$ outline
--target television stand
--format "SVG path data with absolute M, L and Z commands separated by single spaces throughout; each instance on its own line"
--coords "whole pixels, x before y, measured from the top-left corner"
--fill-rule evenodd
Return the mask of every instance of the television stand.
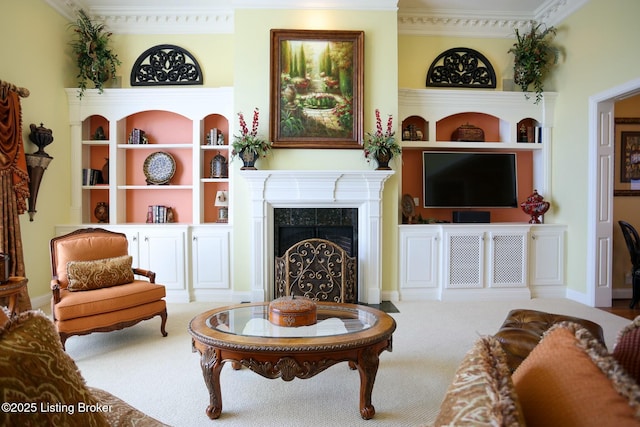
M 453 223 L 490 223 L 490 211 L 453 211 L 452 213 Z

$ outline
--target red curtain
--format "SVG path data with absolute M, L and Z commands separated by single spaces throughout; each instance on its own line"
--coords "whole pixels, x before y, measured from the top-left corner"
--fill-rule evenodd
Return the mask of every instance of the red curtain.
M 25 277 L 25 270 L 19 216 L 27 210 L 26 200 L 29 196 L 29 181 L 22 137 L 22 131 L 21 108 L 19 95 L 15 91 L 0 87 L 0 199 L 2 215 L 2 221 L 0 225 L 0 250 L 10 256 L 10 275 L 15 276 Z M 22 311 L 31 309 L 31 303 L 26 286 L 18 298 L 17 309 Z

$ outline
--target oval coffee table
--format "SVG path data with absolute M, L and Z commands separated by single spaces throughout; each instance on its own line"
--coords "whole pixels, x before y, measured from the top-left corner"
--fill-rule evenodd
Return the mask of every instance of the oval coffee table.
M 193 350 L 200 352 L 200 361 L 205 383 L 209 391 L 210 399 L 206 412 L 210 419 L 218 419 L 222 410 L 220 383 L 220 373 L 224 363 L 230 361 L 237 370 L 243 366 L 269 379 L 281 378 L 285 381 L 310 378 L 339 362 L 348 362 L 350 367 L 359 371 L 360 379 L 360 414 L 365 420 L 374 417 L 375 409 L 371 402 L 371 395 L 379 364 L 379 355 L 385 350 L 392 351 L 392 334 L 396 327 L 395 320 L 387 314 L 374 308 L 353 304 L 317 303 L 317 325 L 290 328 L 273 325 L 268 320 L 268 302 L 237 305 L 210 310 L 195 317 L 189 323 L 188 330 L 192 337 Z

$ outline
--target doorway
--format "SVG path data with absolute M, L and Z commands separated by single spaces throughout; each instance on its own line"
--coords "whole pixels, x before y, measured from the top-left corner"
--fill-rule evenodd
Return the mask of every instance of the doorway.
M 640 79 L 635 79 L 626 83 L 590 97 L 589 104 L 589 186 L 591 190 L 588 196 L 589 215 L 588 220 L 588 259 L 594 261 L 587 264 L 587 304 L 594 307 L 612 307 L 612 278 L 613 228 L 614 224 L 613 209 L 613 197 L 615 162 L 614 152 L 615 142 L 615 102 L 640 93 Z

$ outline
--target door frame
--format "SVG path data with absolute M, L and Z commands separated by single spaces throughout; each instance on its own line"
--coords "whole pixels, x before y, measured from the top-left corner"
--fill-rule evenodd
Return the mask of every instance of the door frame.
M 593 307 L 610 307 L 612 303 L 612 285 L 613 193 L 615 165 L 614 158 L 614 105 L 617 101 L 640 93 L 640 77 L 589 97 L 589 136 L 588 195 L 588 208 L 587 292 L 587 304 Z

